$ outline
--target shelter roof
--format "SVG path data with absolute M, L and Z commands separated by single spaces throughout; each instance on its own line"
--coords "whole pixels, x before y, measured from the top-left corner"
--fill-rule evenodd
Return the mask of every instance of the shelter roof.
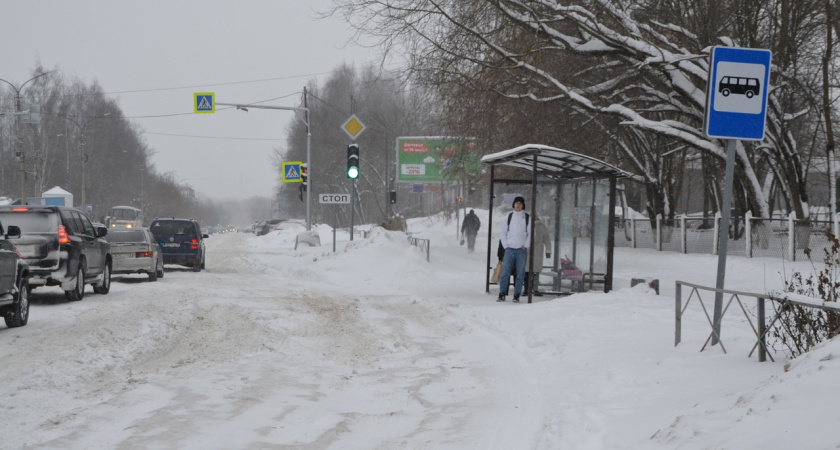
M 602 176 L 633 177 L 630 173 L 595 158 L 566 150 L 538 144 L 527 144 L 515 148 L 483 156 L 480 162 L 492 165 L 502 165 L 529 170 L 533 170 L 534 158 L 537 160 L 537 171 L 539 175 L 560 178 L 587 176 Z

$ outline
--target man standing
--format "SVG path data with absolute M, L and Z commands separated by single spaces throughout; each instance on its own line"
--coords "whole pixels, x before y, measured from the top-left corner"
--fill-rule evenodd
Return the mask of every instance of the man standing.
M 525 202 L 523 197 L 517 195 L 512 204 L 514 211 L 503 217 L 501 224 L 500 242 L 505 250 L 502 265 L 502 271 L 499 283 L 500 288 L 498 302 L 506 301 L 510 280 L 510 275 L 515 266 L 516 271 L 513 302 L 519 302 L 521 292 L 524 284 L 527 256 L 527 250 L 530 244 L 531 232 L 530 216 L 524 212 Z
M 466 236 L 466 240 L 468 245 L 468 252 L 473 254 L 474 250 L 477 233 L 481 225 L 480 220 L 473 210 L 471 210 L 466 217 L 465 217 L 461 228 L 462 236 Z

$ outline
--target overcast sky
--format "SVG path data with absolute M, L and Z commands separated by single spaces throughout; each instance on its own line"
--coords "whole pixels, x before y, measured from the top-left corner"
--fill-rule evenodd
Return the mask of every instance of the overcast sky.
M 285 127 L 296 112 L 268 110 L 237 111 L 218 107 L 216 114 L 193 114 L 193 92 L 215 92 L 217 103 L 251 103 L 277 98 L 266 105 L 300 107 L 301 91 L 311 78 L 323 82 L 331 71 L 344 62 L 359 69 L 378 58 L 378 51 L 351 44 L 345 45 L 352 33 L 346 24 L 334 18 L 316 20 L 316 12 L 328 9 L 330 0 L 258 0 L 236 1 L 199 0 L 157 1 L 88 0 L 72 1 L 3 1 L 3 24 L 0 28 L 0 40 L 3 44 L 0 77 L 19 86 L 30 77 L 38 59 L 47 69 L 60 68 L 69 81 L 74 75 L 88 84 L 95 80 L 119 104 L 126 117 L 144 129 L 147 144 L 156 152 L 153 158 L 158 173 L 173 173 L 177 181 L 190 185 L 207 198 L 246 198 L 254 195 L 269 196 L 277 178 L 271 166 L 270 153 L 277 146 L 285 151 Z

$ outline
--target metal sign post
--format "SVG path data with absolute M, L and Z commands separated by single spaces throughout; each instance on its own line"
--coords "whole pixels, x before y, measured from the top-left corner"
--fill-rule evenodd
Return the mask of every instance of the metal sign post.
M 319 194 L 319 204 L 346 204 L 350 203 L 349 195 L 345 194 Z M 334 209 L 333 241 L 333 252 L 337 251 L 336 250 L 336 228 L 338 223 L 337 216 L 337 211 Z M 351 241 L 352 239 L 352 228 L 351 230 Z
M 718 343 L 721 330 L 722 304 L 726 262 L 728 247 L 731 201 L 737 140 L 764 140 L 769 81 L 771 54 L 770 50 L 723 47 L 714 47 L 711 52 L 707 87 L 706 110 L 704 121 L 704 132 L 708 137 L 726 139 L 726 164 L 721 223 L 718 245 L 718 260 L 714 314 L 714 329 L 712 339 L 712 346 Z

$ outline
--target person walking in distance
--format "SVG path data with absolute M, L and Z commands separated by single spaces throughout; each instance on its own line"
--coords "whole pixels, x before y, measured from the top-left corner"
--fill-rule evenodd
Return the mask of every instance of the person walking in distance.
M 531 234 L 531 227 L 529 215 L 524 212 L 525 206 L 525 201 L 523 197 L 517 195 L 512 204 L 514 211 L 503 217 L 501 223 L 500 242 L 505 250 L 502 265 L 502 271 L 499 283 L 500 288 L 497 302 L 502 302 L 506 300 L 510 281 L 511 272 L 515 269 L 514 295 L 513 302 L 519 302 L 525 278 L 527 251 L 530 244 Z
M 461 229 L 462 237 L 466 236 L 466 239 L 469 253 L 473 253 L 477 234 L 481 224 L 480 220 L 473 210 L 471 210 L 464 219 Z

